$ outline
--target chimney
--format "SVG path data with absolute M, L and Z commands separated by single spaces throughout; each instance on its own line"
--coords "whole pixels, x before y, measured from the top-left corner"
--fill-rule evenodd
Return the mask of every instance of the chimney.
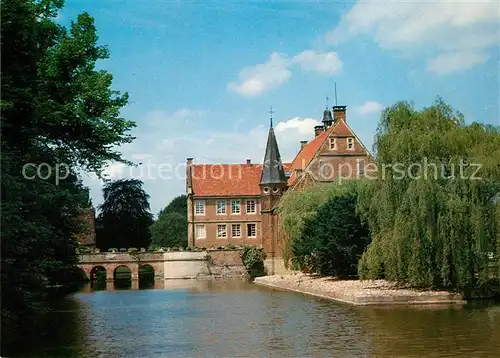
M 333 106 L 333 111 L 334 123 L 337 123 L 339 119 L 340 120 L 346 121 L 346 106 Z
M 192 193 L 192 170 L 192 166 L 193 158 L 187 158 L 186 173 L 186 193 L 187 195 L 191 195 Z
M 308 141 L 300 141 L 300 147 L 301 149 L 305 147 L 307 145 Z
M 315 137 L 322 133 L 324 129 L 325 128 L 321 125 L 316 126 L 314 127 Z
M 247 166 L 250 166 L 251 164 L 251 159 L 247 159 L 246 162 Z

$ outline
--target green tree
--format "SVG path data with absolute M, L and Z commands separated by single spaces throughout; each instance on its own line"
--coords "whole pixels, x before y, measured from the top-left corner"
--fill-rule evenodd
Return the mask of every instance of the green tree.
M 106 183 L 103 189 L 104 201 L 100 207 L 100 212 L 97 219 L 98 228 L 96 243 L 101 250 L 106 250 L 110 248 L 125 248 L 136 247 L 134 248 L 148 247 L 150 242 L 151 237 L 149 229 L 153 221 L 149 203 L 149 196 L 142 188 L 143 182 L 136 179 L 132 179 L 126 180 L 122 179 Z
M 357 193 L 358 183 L 353 182 L 343 184 L 333 196 L 324 204 L 319 207 L 315 215 L 306 220 L 301 236 L 292 242 L 293 261 L 298 268 L 323 275 L 342 276 L 351 276 L 357 274 L 358 261 L 370 240 L 370 235 L 367 224 L 362 222 L 356 211 Z
M 1 163 L 2 177 L 1 200 L 2 332 L 12 332 L 18 322 L 30 325 L 33 309 L 44 309 L 45 283 L 63 283 L 76 260 L 75 252 L 76 244 L 73 234 L 80 231 L 78 219 L 79 210 L 89 206 L 88 192 L 82 185 L 77 173 L 86 170 L 100 174 L 108 161 L 126 161 L 121 158 L 120 153 L 112 149 L 133 139 L 128 133 L 135 124 L 120 117 L 119 111 L 127 102 L 127 96 L 111 89 L 112 76 L 104 70 L 95 70 L 96 61 L 109 57 L 107 49 L 97 44 L 97 36 L 93 19 L 86 13 L 80 14 L 68 29 L 53 22 L 64 1 L 5 0 L 1 2 L 2 84 L 1 117 Z
M 499 210 L 491 200 L 500 189 L 500 128 L 474 123 L 466 125 L 462 116 L 440 100 L 432 106 L 419 111 L 404 101 L 386 109 L 382 115 L 375 139 L 375 147 L 379 169 L 378 176 L 370 185 L 364 187 L 359 196 L 358 207 L 369 224 L 373 240 L 361 258 L 359 272 L 362 278 L 384 277 L 390 280 L 418 287 L 442 287 L 463 290 L 482 286 L 493 279 L 499 285 L 500 261 L 500 223 L 494 210 Z
M 152 245 L 156 247 L 180 247 L 178 246 L 186 247 L 187 245 L 188 224 L 186 215 L 181 214 L 177 212 L 170 212 L 159 217 L 151 227 L 152 241 Z
M 176 247 L 180 246 L 185 247 L 188 245 L 187 235 L 188 237 L 187 205 L 187 199 L 186 195 L 180 195 L 175 198 L 159 213 L 158 218 L 151 227 L 152 241 L 152 245 L 156 247 Z
M 161 217 L 162 215 L 174 212 L 184 215 L 187 217 L 187 196 L 183 194 L 176 197 L 163 209 L 159 211 L 158 217 Z

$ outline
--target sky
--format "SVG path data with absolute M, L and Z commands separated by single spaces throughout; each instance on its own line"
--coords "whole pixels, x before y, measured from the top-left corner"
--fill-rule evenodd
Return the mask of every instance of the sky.
M 269 107 L 273 108 L 274 125 L 283 161 L 291 161 L 299 150 L 301 140 L 311 140 L 314 135 L 313 127 L 320 121 L 327 102 L 330 107 L 335 104 L 334 86 L 337 85 L 337 105 L 347 105 L 347 121 L 365 145 L 371 149 L 381 110 L 401 100 L 410 101 L 418 108 L 431 105 L 439 96 L 463 114 L 466 120 L 500 125 L 499 88 L 500 1 L 292 1 L 231 1 L 103 0 L 99 1 L 67 0 L 57 19 L 61 24 L 68 24 L 80 13 L 85 11 L 95 18 L 100 44 L 108 46 L 111 56 L 97 65 L 113 74 L 113 89 L 129 93 L 130 102 L 122 111 L 122 116 L 138 124 L 132 133 L 137 140 L 120 148 L 124 157 L 138 164 L 134 169 L 112 162 L 105 171 L 110 179 L 134 177 L 143 180 L 145 190 L 150 196 L 151 211 L 156 214 L 176 196 L 185 193 L 185 163 L 187 157 L 193 157 L 195 163 L 244 163 L 248 157 L 254 163 L 262 163 L 269 124 Z M 94 207 L 102 203 L 102 182 L 93 174 L 83 173 L 83 181 L 90 189 Z

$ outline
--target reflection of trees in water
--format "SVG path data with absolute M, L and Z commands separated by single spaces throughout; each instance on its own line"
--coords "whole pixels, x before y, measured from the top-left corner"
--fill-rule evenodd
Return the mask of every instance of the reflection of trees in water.
M 68 296 L 62 300 L 52 304 L 50 310 L 42 314 L 38 314 L 35 318 L 36 325 L 30 330 L 24 330 L 22 337 L 19 337 L 20 342 L 6 351 L 2 352 L 2 356 L 12 356 L 35 357 L 45 356 L 50 357 L 84 357 L 89 356 L 93 352 L 87 351 L 89 344 L 88 339 L 90 332 L 89 322 L 90 310 L 83 302 L 72 296 Z
M 372 337 L 371 355 L 380 356 L 384 355 L 407 356 L 409 352 L 416 355 L 423 356 L 433 355 L 462 356 L 470 354 L 477 355 L 480 349 L 484 356 L 495 356 L 500 350 L 500 319 L 487 321 L 488 311 L 495 307 L 483 308 L 475 308 L 456 306 L 429 306 L 391 307 L 361 307 L 357 308 L 360 319 L 366 328 L 367 335 Z

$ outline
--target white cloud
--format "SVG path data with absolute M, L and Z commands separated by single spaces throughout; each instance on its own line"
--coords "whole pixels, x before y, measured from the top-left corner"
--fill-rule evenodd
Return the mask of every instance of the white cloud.
M 280 54 L 276 52 L 272 54 L 267 62 L 250 67 L 243 68 L 239 73 L 237 82 L 231 82 L 228 84 L 228 88 L 246 97 L 254 97 L 279 86 L 288 81 L 291 76 L 291 72 L 287 69 L 290 65 L 290 61 L 286 58 L 282 58 Z
M 294 62 L 300 65 L 302 69 L 310 71 L 314 71 L 320 74 L 333 75 L 339 73 L 342 68 L 343 63 L 336 52 L 316 52 L 312 50 L 307 50 L 300 53 L 294 57 Z
M 486 55 L 479 53 L 468 53 L 457 52 L 453 53 L 448 53 L 439 55 L 429 61 L 427 66 L 427 70 L 438 74 L 443 75 L 464 69 L 470 68 L 477 64 L 485 62 L 488 58 Z
M 365 103 L 359 106 L 355 106 L 354 109 L 355 112 L 361 115 L 364 115 L 373 113 L 377 113 L 382 111 L 384 107 L 382 104 L 375 101 L 366 101 Z
M 256 97 L 266 92 L 282 85 L 288 81 L 292 75 L 290 68 L 294 65 L 300 66 L 303 70 L 316 72 L 325 75 L 332 75 L 338 73 L 342 67 L 342 62 L 336 52 L 318 52 L 311 50 L 306 50 L 289 59 L 285 56 L 275 52 L 271 54 L 267 62 L 244 68 L 239 72 L 237 81 L 230 82 L 227 87 L 233 91 L 245 97 Z
M 299 117 L 295 117 L 286 121 L 280 122 L 275 126 L 275 132 L 277 136 L 281 136 L 283 133 L 283 137 L 286 137 L 286 134 L 294 133 L 300 135 L 306 136 L 312 134 L 314 126 L 322 124 L 320 122 L 314 119 L 310 118 L 306 118 L 302 119 Z
M 155 110 L 145 114 L 141 124 L 142 131 L 133 134 L 138 138 L 132 143 L 119 148 L 126 158 L 143 164 L 136 167 L 130 167 L 117 163 L 110 165 L 105 172 L 110 179 L 127 178 L 133 177 L 144 181 L 144 188 L 149 195 L 152 213 L 156 213 L 166 205 L 176 196 L 185 193 L 185 167 L 186 157 L 194 157 L 195 163 L 244 163 L 247 158 L 256 163 L 261 163 L 264 155 L 268 130 L 266 126 L 261 125 L 254 128 L 222 131 L 215 131 L 204 125 L 189 126 L 189 133 L 184 125 L 178 125 L 179 113 L 200 114 L 199 110 L 184 109 L 176 111 Z M 290 161 L 294 158 L 300 147 L 300 141 L 311 139 L 314 135 L 313 127 L 319 123 L 313 119 L 296 117 L 276 123 L 275 131 L 283 161 Z M 94 175 L 84 175 L 84 183 L 91 188 L 92 199 L 95 206 L 102 203 L 102 182 Z M 204 115 L 199 119 L 204 119 Z
M 336 44 L 345 40 L 351 36 L 364 35 L 373 36 L 374 40 L 383 48 L 405 52 L 418 51 L 436 58 L 429 63 L 429 68 L 435 68 L 433 61 L 438 63 L 437 67 L 442 68 L 439 58 L 454 53 L 468 54 L 468 59 L 459 62 L 453 57 L 454 62 L 447 71 L 434 71 L 443 74 L 465 69 L 486 61 L 488 57 L 483 54 L 490 47 L 498 44 L 500 39 L 500 4 L 496 1 L 467 2 L 463 1 L 389 2 L 383 2 L 372 0 L 366 1 L 360 0 L 343 16 L 339 25 L 325 36 L 326 43 Z

